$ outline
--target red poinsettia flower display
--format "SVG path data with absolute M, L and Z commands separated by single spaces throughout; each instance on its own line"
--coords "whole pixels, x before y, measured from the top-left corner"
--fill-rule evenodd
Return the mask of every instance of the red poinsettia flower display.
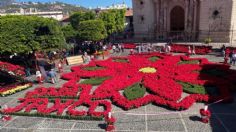
M 24 68 L 18 65 L 14 65 L 9 63 L 0 61 L 0 70 L 6 72 L 7 72 L 11 75 L 16 76 L 20 76 L 21 77 L 25 75 Z
M 209 101 L 209 95 L 205 94 L 191 94 L 185 97 L 181 97 L 183 92 L 182 86 L 177 82 L 179 81 L 202 85 L 209 84 L 213 84 L 217 86 L 221 92 L 220 96 L 215 97 L 215 99 L 223 98 L 230 95 L 227 89 L 223 89 L 227 86 L 225 82 L 219 81 L 221 78 L 214 77 L 207 75 L 203 75 L 196 71 L 200 71 L 205 68 L 211 68 L 211 63 L 206 59 L 202 58 L 195 59 L 191 59 L 185 56 L 175 56 L 156 53 L 150 54 L 141 54 L 133 55 L 126 57 L 111 58 L 107 60 L 101 61 L 94 61 L 87 65 L 72 67 L 72 73 L 64 74 L 62 78 L 70 80 L 77 80 L 81 78 L 102 77 L 109 77 L 109 79 L 105 80 L 93 93 L 91 96 L 92 99 L 102 100 L 103 99 L 111 99 L 113 103 L 125 109 L 137 108 L 143 105 L 150 103 L 154 103 L 160 105 L 164 105 L 174 109 L 185 109 L 189 108 L 192 104 L 198 101 Z M 141 85 L 146 88 L 146 92 L 145 96 L 137 98 L 133 100 L 129 100 L 122 94 L 123 90 L 137 83 Z M 200 62 L 197 64 L 180 64 L 181 61 L 195 61 L 193 60 Z M 85 70 L 89 67 L 103 67 L 96 70 Z M 224 65 L 218 65 L 222 69 L 230 68 Z

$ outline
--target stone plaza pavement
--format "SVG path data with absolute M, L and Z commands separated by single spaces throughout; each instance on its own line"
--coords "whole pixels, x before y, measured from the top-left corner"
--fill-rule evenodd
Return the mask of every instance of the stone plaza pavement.
M 232 132 L 236 131 L 236 101 L 230 104 L 214 104 L 209 106 L 209 108 L 213 114 L 211 119 L 210 124 L 204 124 L 199 121 L 200 116 L 199 109 L 204 107 L 204 103 L 198 103 L 194 104 L 191 108 L 185 111 L 178 111 L 168 110 L 168 109 L 150 104 L 134 110 L 125 111 L 113 105 L 112 115 L 118 120 L 115 124 L 117 132 L 160 132 L 164 131 L 173 132 Z M 96 132 L 104 132 L 105 121 L 87 121 L 73 120 L 53 119 L 49 118 L 33 117 L 13 116 L 12 120 L 5 122 L 0 121 L 0 132 Z M 35 85 L 29 89 L 7 97 L 0 97 L 0 105 L 3 106 L 3 105 L 14 106 L 17 104 L 17 98 L 24 97 L 25 92 L 32 90 L 39 85 Z M 224 61 L 222 57 L 216 57 L 218 56 L 216 54 L 201 56 L 203 55 L 193 56 L 194 57 L 206 57 L 211 61 L 220 62 Z M 61 80 L 56 84 L 54 85 L 47 83 L 44 84 L 45 87 L 60 87 L 65 81 Z M 127 53 L 121 54 L 115 54 L 115 56 L 120 55 L 126 55 Z M 66 67 L 68 73 L 70 67 Z M 34 76 L 28 79 L 34 80 Z M 231 68 L 236 69 L 235 66 Z M 235 99 L 236 100 L 236 95 L 234 95 Z

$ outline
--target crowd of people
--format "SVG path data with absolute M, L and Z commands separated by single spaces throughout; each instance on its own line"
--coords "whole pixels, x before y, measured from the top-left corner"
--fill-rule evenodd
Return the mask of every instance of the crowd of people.
M 58 73 L 62 73 L 63 71 L 63 66 L 66 62 L 65 58 L 67 57 L 65 50 L 64 52 L 50 52 L 47 54 L 40 52 L 35 54 L 36 60 L 36 76 L 38 83 L 49 82 L 53 83 L 53 84 L 57 82 L 58 80 L 57 72 Z
M 113 44 L 112 48 L 113 52 L 113 53 L 117 53 L 124 52 L 124 45 L 120 44 Z
M 224 44 L 221 48 L 221 52 L 223 57 L 224 57 L 224 63 L 226 64 L 235 65 L 236 63 L 236 50 L 232 50 L 234 49 L 230 50 L 230 48 L 226 48 L 226 47 Z

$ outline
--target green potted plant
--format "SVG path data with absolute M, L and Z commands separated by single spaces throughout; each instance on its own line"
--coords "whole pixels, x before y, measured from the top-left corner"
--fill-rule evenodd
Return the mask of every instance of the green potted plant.
M 212 42 L 212 39 L 209 37 L 204 40 L 205 44 L 208 44 Z

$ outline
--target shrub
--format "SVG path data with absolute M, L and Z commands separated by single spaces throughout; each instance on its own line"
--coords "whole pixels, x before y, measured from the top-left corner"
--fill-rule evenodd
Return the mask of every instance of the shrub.
M 102 83 L 104 83 L 102 82 L 106 80 L 110 78 L 108 77 L 95 77 L 93 78 L 87 79 L 81 82 L 81 84 L 87 84 L 96 85 L 100 85 Z
M 84 70 L 91 71 L 101 70 L 105 68 L 103 67 L 96 66 L 92 67 L 87 67 L 83 68 Z
M 155 62 L 160 59 L 159 57 L 155 56 L 151 57 L 148 59 L 152 62 Z
M 205 44 L 208 44 L 212 42 L 212 39 L 208 37 L 209 38 L 207 38 L 204 40 Z
M 114 63 L 115 62 L 128 63 L 128 60 L 126 59 L 116 58 L 118 59 L 113 59 Z
M 182 85 L 184 92 L 192 94 L 207 94 L 207 92 L 204 86 L 198 85 L 194 85 L 189 83 L 181 82 L 177 82 L 181 85 Z
M 187 61 L 182 61 L 178 62 L 179 65 L 184 64 L 199 64 L 199 60 L 189 60 Z
M 146 89 L 139 83 L 137 83 L 129 87 L 124 90 L 124 95 L 128 100 L 132 100 L 143 97 L 145 95 Z

